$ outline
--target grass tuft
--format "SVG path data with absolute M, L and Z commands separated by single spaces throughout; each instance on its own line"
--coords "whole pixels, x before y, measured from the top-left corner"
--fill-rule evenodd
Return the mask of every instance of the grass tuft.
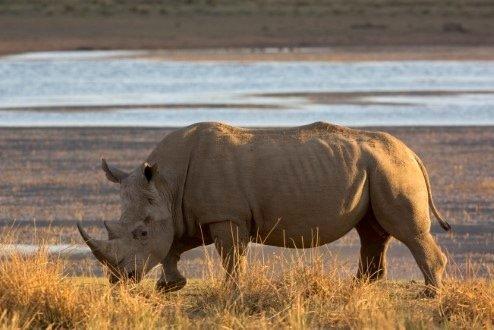
M 441 312 L 441 316 L 445 318 L 454 324 L 470 325 L 474 328 L 481 327 L 492 327 L 494 320 L 494 282 L 490 280 L 475 279 L 464 282 L 449 282 L 446 290 L 441 298 L 439 309 Z

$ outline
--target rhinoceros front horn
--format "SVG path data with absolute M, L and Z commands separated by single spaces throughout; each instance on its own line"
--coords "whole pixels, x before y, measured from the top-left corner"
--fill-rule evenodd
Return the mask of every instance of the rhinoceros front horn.
M 108 264 L 110 266 L 114 266 L 117 264 L 117 260 L 115 259 L 113 246 L 112 242 L 100 240 L 93 239 L 84 229 L 78 221 L 77 226 L 79 231 L 82 237 L 91 250 L 93 254 L 98 260 L 104 264 Z

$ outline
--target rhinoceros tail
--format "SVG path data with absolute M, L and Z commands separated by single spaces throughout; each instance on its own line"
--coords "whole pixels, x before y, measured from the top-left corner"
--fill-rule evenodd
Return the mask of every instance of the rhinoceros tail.
M 429 205 L 432 211 L 432 212 L 438 221 L 440 225 L 445 231 L 449 231 L 451 229 L 451 225 L 445 220 L 442 217 L 436 207 L 433 200 L 430 182 L 428 174 L 424 165 L 420 159 L 416 154 L 415 158 L 420 167 L 424 177 L 428 192 L 428 195 Z

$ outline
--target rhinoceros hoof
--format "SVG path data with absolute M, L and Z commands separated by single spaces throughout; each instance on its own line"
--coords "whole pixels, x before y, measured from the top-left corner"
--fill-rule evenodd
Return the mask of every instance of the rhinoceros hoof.
M 423 289 L 418 293 L 418 298 L 435 298 L 439 295 L 440 291 L 436 288 L 432 287 L 427 287 Z
M 170 281 L 171 282 L 159 281 L 157 283 L 157 289 L 160 291 L 165 293 L 177 291 L 181 289 L 185 286 L 187 282 L 186 279 L 178 279 L 180 280 Z

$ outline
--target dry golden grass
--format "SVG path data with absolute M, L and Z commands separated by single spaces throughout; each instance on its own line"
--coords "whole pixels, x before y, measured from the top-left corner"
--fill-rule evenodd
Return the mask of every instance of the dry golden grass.
M 66 328 L 140 328 L 145 329 L 162 327 L 191 328 L 311 328 L 327 327 L 346 328 L 425 328 L 435 327 L 456 328 L 492 328 L 494 320 L 494 281 L 480 278 L 466 281 L 448 280 L 442 295 L 436 299 L 423 298 L 420 294 L 422 288 L 420 284 L 408 282 L 355 283 L 350 276 L 342 276 L 340 271 L 336 273 L 337 264 L 325 270 L 318 256 L 312 256 L 308 262 L 302 257 L 284 261 L 282 268 L 275 271 L 265 262 L 251 263 L 235 289 L 225 286 L 222 280 L 222 274 L 211 261 L 204 280 L 191 281 L 183 290 L 176 293 L 164 294 L 154 291 L 153 281 L 147 280 L 137 285 L 129 284 L 111 287 L 105 279 L 91 276 L 75 278 L 65 276 L 64 261 L 57 259 L 51 259 L 43 252 L 29 257 L 15 255 L 0 262 L 0 328 L 43 328 L 47 327 Z

